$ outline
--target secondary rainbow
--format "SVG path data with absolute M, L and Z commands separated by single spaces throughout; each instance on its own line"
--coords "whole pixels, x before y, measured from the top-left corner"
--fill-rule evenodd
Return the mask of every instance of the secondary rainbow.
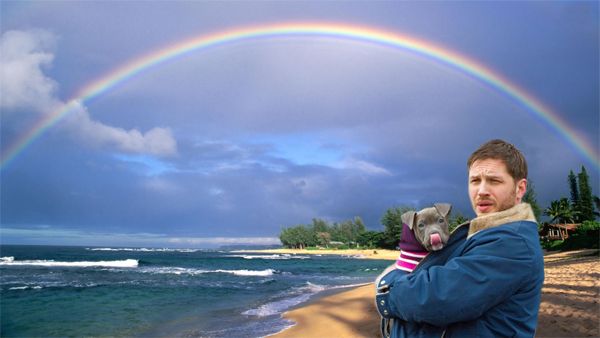
M 39 121 L 30 129 L 24 133 L 3 152 L 0 165 L 2 169 L 30 144 L 72 111 L 75 106 L 81 105 L 92 98 L 101 95 L 124 81 L 167 61 L 187 54 L 245 40 L 302 37 L 316 37 L 358 41 L 390 47 L 412 52 L 456 69 L 480 81 L 504 94 L 525 107 L 528 112 L 537 118 L 553 131 L 557 133 L 598 169 L 600 165 L 599 156 L 591 145 L 565 122 L 562 118 L 539 100 L 496 72 L 476 61 L 458 53 L 426 41 L 397 33 L 362 26 L 326 23 L 282 23 L 233 29 L 188 39 L 150 53 L 127 63 L 83 87 L 74 97 Z

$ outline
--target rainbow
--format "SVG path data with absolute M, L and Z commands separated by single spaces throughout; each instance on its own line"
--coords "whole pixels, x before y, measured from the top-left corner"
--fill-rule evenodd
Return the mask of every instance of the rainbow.
M 560 136 L 598 169 L 600 168 L 599 156 L 591 145 L 573 129 L 557 114 L 539 100 L 502 76 L 478 62 L 458 53 L 426 41 L 392 32 L 362 26 L 325 23 L 281 23 L 234 29 L 191 38 L 152 52 L 127 63 L 83 87 L 75 96 L 40 120 L 29 130 L 24 133 L 3 152 L 0 167 L 3 168 L 30 144 L 67 115 L 76 107 L 95 97 L 99 96 L 123 82 L 151 68 L 183 55 L 245 40 L 274 38 L 307 37 L 311 36 L 364 42 L 408 51 L 454 68 L 472 77 L 497 90 L 525 107 L 528 112 L 541 121 Z

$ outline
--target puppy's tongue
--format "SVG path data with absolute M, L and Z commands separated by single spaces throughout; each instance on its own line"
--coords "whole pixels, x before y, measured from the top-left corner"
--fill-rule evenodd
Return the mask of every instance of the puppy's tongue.
M 440 235 L 437 233 L 435 233 L 430 235 L 430 243 L 432 247 L 433 250 L 439 250 L 443 248 L 443 244 Z

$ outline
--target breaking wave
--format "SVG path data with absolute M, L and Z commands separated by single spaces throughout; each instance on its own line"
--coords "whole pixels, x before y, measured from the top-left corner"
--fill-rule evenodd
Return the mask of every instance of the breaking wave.
M 197 249 L 181 249 L 159 248 L 86 248 L 86 250 L 93 251 L 108 251 L 115 252 L 119 251 L 134 252 L 171 252 L 192 253 L 197 252 L 203 250 Z
M 274 254 L 270 255 L 232 255 L 228 257 L 237 257 L 245 259 L 254 259 L 278 260 L 299 259 L 306 259 L 310 258 L 309 256 L 305 256 L 286 254 Z
M 252 309 L 242 312 L 242 315 L 263 317 L 280 314 L 295 306 L 306 302 L 313 296 L 323 291 L 344 288 L 361 286 L 366 284 L 338 285 L 340 286 L 327 286 L 306 282 L 306 285 L 298 288 L 293 289 L 285 293 L 292 296 L 264 304 L 254 309 Z
M 34 266 L 57 267 L 99 267 L 122 268 L 136 268 L 139 264 L 139 260 L 132 259 L 109 261 L 79 261 L 71 262 L 48 260 L 16 260 L 12 256 L 8 257 L 0 257 L 0 266 Z
M 192 268 L 170 267 L 154 267 L 152 268 L 147 268 L 141 271 L 142 272 L 158 274 L 164 274 L 187 275 L 197 275 L 213 273 L 225 273 L 234 275 L 239 276 L 252 276 L 263 277 L 272 276 L 273 274 L 278 273 L 275 269 L 255 270 L 226 270 L 222 269 L 212 270 L 196 269 Z

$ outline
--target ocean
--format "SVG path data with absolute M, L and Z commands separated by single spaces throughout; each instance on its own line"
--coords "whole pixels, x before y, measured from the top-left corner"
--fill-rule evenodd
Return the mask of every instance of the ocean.
M 84 336 L 171 337 L 261 337 L 280 331 L 294 324 L 280 317 L 282 313 L 311 299 L 332 291 L 371 282 L 390 262 L 333 255 L 295 255 L 216 251 L 188 249 L 117 248 L 2 245 L 0 249 L 0 337 L 80 337 Z

